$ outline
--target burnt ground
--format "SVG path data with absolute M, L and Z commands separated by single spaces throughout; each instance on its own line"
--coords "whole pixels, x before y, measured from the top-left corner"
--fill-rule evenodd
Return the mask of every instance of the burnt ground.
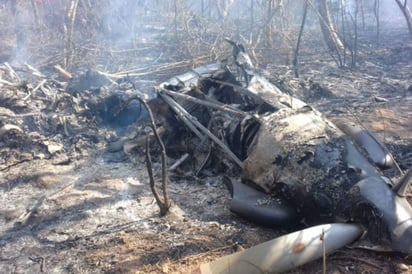
M 147 133 L 143 113 L 140 120 L 128 119 L 139 115 L 138 105 L 132 106 L 118 119 L 110 118 L 120 105 L 116 98 L 108 99 L 112 93 L 127 97 L 134 95 L 134 89 L 147 90 L 160 78 L 147 79 L 136 77 L 131 80 L 113 83 L 92 73 L 79 73 L 75 80 L 69 83 L 53 70 L 41 67 L 42 75 L 24 65 L 7 66 L 3 63 L 0 67 L 0 128 L 4 129 L 0 136 L 0 273 L 189 273 L 200 264 L 271 239 L 288 231 L 260 227 L 246 221 L 229 212 L 229 194 L 219 176 L 197 177 L 190 174 L 172 174 L 168 189 L 173 205 L 168 216 L 159 217 L 158 208 L 150 191 L 143 150 L 141 146 L 129 151 L 127 155 L 107 152 L 108 144 L 122 137 L 136 138 Z M 320 50 L 302 54 L 300 79 L 293 78 L 289 67 L 279 63 L 266 64 L 266 75 L 280 86 L 304 98 L 327 115 L 356 121 L 368 128 L 386 143 L 403 170 L 412 166 L 412 45 L 403 42 L 409 37 L 403 32 L 386 32 L 387 43 L 377 48 L 365 48 L 359 58 L 359 65 L 353 69 L 338 69 L 332 59 Z M 412 258 L 399 254 L 381 253 L 348 246 L 327 257 L 327 273 L 412 273 Z M 322 273 L 321 261 L 315 261 L 290 273 Z M 176 69 L 161 70 L 163 79 L 182 71 L 182 66 L 175 63 Z M 161 165 L 155 162 L 155 170 L 159 175 Z M 388 99 L 384 102 L 377 102 L 376 96 Z M 388 174 L 393 177 L 397 173 L 391 169 Z M 10 129 L 4 125 L 14 125 L 19 128 Z M 168 158 L 170 165 L 178 159 Z M 131 81 L 136 85 L 132 88 L 127 84 Z M 11 75 L 13 69 L 18 77 Z M 155 71 L 161 68 L 158 64 Z

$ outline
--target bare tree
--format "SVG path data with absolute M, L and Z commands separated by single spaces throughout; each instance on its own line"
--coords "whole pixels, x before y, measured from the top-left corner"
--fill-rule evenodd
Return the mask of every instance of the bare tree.
M 174 30 L 176 42 L 178 39 L 178 16 L 179 18 L 178 11 L 179 13 L 178 4 L 178 0 L 174 0 L 173 4 L 174 14 Z
M 412 14 L 410 9 L 408 5 L 408 0 L 404 0 L 402 4 L 402 1 L 400 0 L 395 0 L 398 5 L 400 8 L 406 20 L 408 28 L 411 38 L 412 40 Z
M 64 65 L 66 69 L 70 69 L 71 68 L 74 55 L 73 50 L 73 43 L 74 25 L 76 17 L 79 0 L 71 0 L 70 3 L 69 8 L 67 12 L 67 15 L 64 26 L 64 39 L 65 43 L 64 48 Z
M 299 49 L 301 40 L 301 36 L 302 36 L 306 19 L 308 7 L 308 1 L 310 0 L 305 0 L 303 15 L 299 33 L 296 46 L 294 53 L 293 63 L 294 73 L 295 77 L 299 77 L 298 68 L 298 61 Z
M 380 18 L 379 14 L 380 0 L 374 0 L 374 14 L 376 21 L 376 30 L 377 44 L 379 47 L 380 37 Z
M 362 20 L 362 28 L 365 29 L 365 17 L 364 4 L 364 0 L 358 0 L 357 2 L 356 0 L 357 9 L 360 9 Z
M 345 7 L 346 3 L 345 0 L 340 0 L 340 4 L 341 18 L 341 32 L 344 39 L 346 39 L 346 16 Z M 343 54 L 343 63 L 346 63 L 346 49 L 345 47 Z
M 274 47 L 273 42 L 273 23 L 272 25 L 273 18 L 275 14 L 275 0 L 268 0 L 267 3 L 266 11 L 267 11 L 265 23 L 264 29 L 265 27 L 265 45 L 269 47 Z
M 161 196 L 156 188 L 155 184 L 155 180 L 153 172 L 153 165 L 151 156 L 150 151 L 150 133 L 146 137 L 146 162 L 149 178 L 149 183 L 151 190 L 158 205 L 160 210 L 160 216 L 164 216 L 168 213 L 171 206 L 171 200 L 170 200 L 167 188 L 168 182 L 169 181 L 167 173 L 167 162 L 166 147 L 161 139 L 157 129 L 153 113 L 148 103 L 144 99 L 139 96 L 129 98 L 118 111 L 117 113 L 119 113 L 125 109 L 132 101 L 137 100 L 144 106 L 148 114 L 149 118 L 149 124 L 152 130 L 154 136 L 160 148 L 161 152 L 161 160 L 162 166 L 161 179 L 162 181 L 161 186 L 163 197 L 163 201 Z
M 35 21 L 36 26 L 39 26 L 40 25 L 39 20 L 38 11 L 37 6 L 34 0 L 31 0 L 30 2 L 31 6 Z
M 219 16 L 221 19 L 225 20 L 229 13 L 231 8 L 234 3 L 234 0 L 215 0 L 217 9 Z
M 253 33 L 254 25 L 254 0 L 250 0 L 250 31 L 251 35 Z
M 16 40 L 17 48 L 22 48 L 25 43 L 25 38 L 24 31 L 22 28 L 17 7 L 17 1 L 10 1 L 12 16 L 13 14 L 14 26 L 14 32 L 16 36 Z
M 353 16 L 352 18 L 354 26 L 354 34 L 352 47 L 351 54 L 351 67 L 354 67 L 356 64 L 357 57 L 358 39 L 358 16 L 360 7 L 362 10 L 362 2 L 356 1 L 355 6 L 354 18 Z
M 322 32 L 327 46 L 332 54 L 336 54 L 338 61 L 339 67 L 344 65 L 342 56 L 343 56 L 345 48 L 343 43 L 339 36 L 334 23 L 332 15 L 330 9 L 330 2 L 327 0 L 318 0 L 317 3 L 318 3 L 319 19 L 321 27 Z

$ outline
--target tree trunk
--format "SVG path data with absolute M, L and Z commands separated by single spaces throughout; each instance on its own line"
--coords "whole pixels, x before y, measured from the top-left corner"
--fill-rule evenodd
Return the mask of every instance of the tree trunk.
M 251 0 L 250 3 L 250 31 L 251 35 L 253 33 L 254 23 L 254 0 Z
M 178 40 L 178 16 L 179 18 L 178 13 L 178 5 L 177 0 L 174 0 L 173 4 L 174 3 L 173 7 L 174 11 L 174 28 L 175 38 L 177 42 Z
M 267 16 L 265 24 L 265 45 L 272 48 L 274 47 L 273 42 L 273 31 L 272 20 L 274 16 L 275 8 L 275 1 L 273 0 L 268 0 L 267 3 Z
M 411 39 L 412 39 L 412 14 L 410 9 L 407 4 L 407 0 L 404 0 L 402 4 L 401 1 L 402 0 L 395 0 L 398 5 L 400 8 L 406 20 L 407 24 Z
M 234 0 L 216 0 L 216 5 L 219 16 L 221 20 L 225 20 L 228 15 L 231 8 L 234 3 Z
M 10 1 L 11 8 L 11 12 L 13 16 L 14 24 L 14 33 L 16 37 L 16 45 L 17 49 L 22 49 L 25 45 L 25 37 L 23 28 L 22 24 L 17 5 L 17 1 Z
M 74 27 L 79 0 L 72 0 L 70 3 L 69 10 L 68 8 L 66 20 L 64 27 L 65 31 L 64 36 L 65 43 L 64 50 L 64 59 L 65 57 L 64 63 L 65 69 L 66 69 L 70 70 L 73 62 L 74 52 L 73 41 Z
M 335 25 L 334 26 L 332 15 L 331 16 L 329 1 L 327 0 L 318 0 L 319 19 L 323 35 L 327 46 L 331 52 L 336 54 L 338 59 L 338 65 L 341 66 L 343 65 L 342 57 L 344 52 L 344 45 L 337 32 Z
M 351 68 L 355 67 L 357 59 L 357 54 L 358 36 L 358 20 L 359 6 L 359 2 L 356 2 L 355 14 L 354 23 L 354 36 L 352 54 Z
M 302 20 L 301 24 L 298 38 L 296 46 L 294 53 L 293 66 L 294 70 L 294 74 L 297 79 L 299 77 L 298 68 L 298 61 L 299 49 L 301 40 L 301 36 L 302 36 L 306 19 L 308 7 L 308 1 L 310 0 L 305 0 L 304 9 Z
M 345 5 L 345 0 L 340 0 L 341 19 L 341 30 L 342 36 L 345 40 L 346 36 L 346 22 Z M 344 48 L 343 57 L 343 63 L 346 63 L 346 57 L 347 53 L 346 48 Z
M 376 21 L 376 32 L 377 42 L 377 46 L 379 46 L 380 40 L 380 18 L 379 14 L 380 0 L 375 0 L 374 3 L 374 14 Z

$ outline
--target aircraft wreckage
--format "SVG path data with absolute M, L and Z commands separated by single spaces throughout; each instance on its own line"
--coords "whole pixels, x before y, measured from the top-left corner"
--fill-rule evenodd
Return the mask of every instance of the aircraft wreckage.
M 188 152 L 192 160 L 188 166 L 196 175 L 206 169 L 211 169 L 242 174 L 238 181 L 227 175 L 224 180 L 232 196 L 231 207 L 232 211 L 252 221 L 275 228 L 312 226 L 201 266 L 199 272 L 204 273 L 268 273 L 286 271 L 345 245 L 361 237 L 376 246 L 386 247 L 393 251 L 412 254 L 412 208 L 404 196 L 412 175 L 411 169 L 396 183 L 383 176 L 381 170 L 393 166 L 393 158 L 383 144 L 367 131 L 356 125 L 330 121 L 317 110 L 295 97 L 282 91 L 256 72 L 242 45 L 229 41 L 233 47 L 233 57 L 219 63 L 199 67 L 173 78 L 157 87 L 157 97 L 149 102 L 152 111 L 162 119 L 163 137 L 170 155 L 178 156 Z

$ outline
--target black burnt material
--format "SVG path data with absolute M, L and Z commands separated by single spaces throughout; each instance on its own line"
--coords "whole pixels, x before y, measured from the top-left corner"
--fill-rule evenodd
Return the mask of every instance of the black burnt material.
M 190 72 L 173 78 L 159 87 L 181 93 L 205 101 L 203 103 L 176 96 L 173 100 L 189 113 L 185 121 L 178 108 L 170 100 L 153 111 L 164 114 L 165 128 L 175 132 L 166 134 L 181 142 L 180 150 L 175 150 L 176 154 L 185 152 L 192 156 L 193 161 L 185 164 L 192 167 L 194 174 L 199 175 L 222 173 L 233 178 L 225 180 L 232 197 L 230 207 L 232 211 L 251 221 L 276 228 L 294 225 L 314 225 L 329 222 L 355 222 L 366 228 L 366 238 L 373 244 L 385 245 L 393 250 L 408 253 L 412 253 L 412 207 L 405 198 L 401 197 L 388 185 L 389 180 L 378 166 L 387 168 L 386 161 L 390 155 L 384 145 L 363 129 L 354 128 L 349 131 L 342 126 L 338 127 L 313 107 L 283 91 L 252 70 L 248 70 L 246 85 L 242 78 L 245 71 L 233 69 L 238 63 L 230 64 L 223 62 L 194 69 L 195 73 Z M 234 172 L 233 166 L 240 168 L 242 172 Z M 378 153 L 369 147 L 379 148 Z M 186 136 L 184 143 L 179 136 Z M 234 54 L 239 54 L 239 50 L 235 50 Z

